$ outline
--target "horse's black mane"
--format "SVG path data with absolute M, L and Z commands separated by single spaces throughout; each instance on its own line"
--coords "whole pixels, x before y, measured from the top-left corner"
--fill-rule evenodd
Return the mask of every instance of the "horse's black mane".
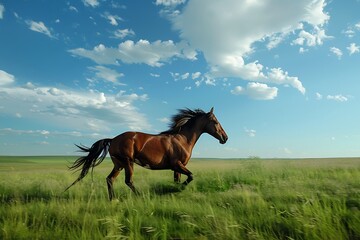
M 200 116 L 204 116 L 206 114 L 203 110 L 199 109 L 195 109 L 193 110 L 186 108 L 184 109 L 179 109 L 177 114 L 172 116 L 171 122 L 169 125 L 169 130 L 159 133 L 162 134 L 171 134 L 178 133 L 180 130 L 182 126 L 183 126 L 190 121 Z

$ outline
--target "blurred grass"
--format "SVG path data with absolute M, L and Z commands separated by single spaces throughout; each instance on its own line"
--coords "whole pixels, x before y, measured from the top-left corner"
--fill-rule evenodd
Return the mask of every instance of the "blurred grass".
M 124 183 L 124 172 L 121 173 L 114 185 L 118 201 L 109 202 L 105 178 L 112 169 L 111 161 L 107 158 L 103 164 L 96 168 L 92 179 L 91 174 L 64 194 L 64 190 L 79 174 L 69 172 L 66 167 L 77 157 L 0 157 L 0 239 L 157 239 L 360 239 L 360 159 L 310 159 L 282 160 L 212 160 L 192 159 L 188 166 L 194 175 L 194 181 L 184 189 L 172 182 L 172 171 L 153 171 L 135 167 L 134 183 L 140 192 L 140 196 L 134 196 Z

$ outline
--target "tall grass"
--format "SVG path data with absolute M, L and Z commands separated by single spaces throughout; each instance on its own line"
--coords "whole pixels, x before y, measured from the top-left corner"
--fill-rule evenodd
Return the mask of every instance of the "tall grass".
M 105 178 L 112 168 L 110 161 L 105 162 L 95 169 L 93 179 L 89 176 L 65 193 L 62 191 L 77 177 L 66 169 L 67 160 L 72 161 L 72 158 L 11 158 L 1 157 L 0 162 L 0 239 L 169 239 L 360 239 L 360 159 L 276 160 L 192 160 L 188 166 L 194 174 L 194 181 L 184 189 L 172 182 L 172 171 L 150 171 L 139 167 L 135 168 L 134 182 L 140 192 L 140 196 L 133 195 L 124 183 L 124 173 L 119 176 L 114 186 L 118 201 L 108 202 Z

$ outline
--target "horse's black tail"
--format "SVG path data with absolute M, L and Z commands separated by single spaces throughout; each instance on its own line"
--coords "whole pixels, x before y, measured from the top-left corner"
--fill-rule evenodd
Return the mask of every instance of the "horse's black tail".
M 81 172 L 78 178 L 68 187 L 64 190 L 66 191 L 86 176 L 89 171 L 89 169 L 99 165 L 104 159 L 106 156 L 108 152 L 110 144 L 112 140 L 113 139 L 103 139 L 96 142 L 89 148 L 84 146 L 80 146 L 75 144 L 82 152 L 87 152 L 88 154 L 89 155 L 85 156 L 79 158 L 74 162 L 72 166 L 69 167 L 70 170 L 80 170 L 81 168 Z

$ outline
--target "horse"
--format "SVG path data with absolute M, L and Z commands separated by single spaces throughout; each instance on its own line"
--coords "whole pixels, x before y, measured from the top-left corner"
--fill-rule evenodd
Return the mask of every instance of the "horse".
M 134 163 L 146 168 L 154 170 L 167 169 L 174 171 L 174 181 L 179 184 L 181 174 L 187 175 L 187 179 L 183 182 L 183 186 L 188 185 L 193 179 L 193 173 L 186 168 L 186 166 L 190 159 L 195 144 L 203 133 L 207 133 L 217 139 L 221 144 L 225 144 L 228 139 L 228 136 L 217 119 L 213 112 L 214 107 L 207 113 L 200 109 L 191 110 L 186 108 L 179 110 L 177 114 L 172 116 L 169 126 L 169 130 L 162 132 L 157 135 L 131 131 L 125 132 L 111 139 L 107 138 L 99 140 L 90 147 L 75 145 L 83 152 L 88 153 L 87 156 L 80 157 L 68 168 L 71 170 L 82 170 L 77 179 L 64 191 L 66 191 L 86 176 L 91 167 L 93 169 L 101 163 L 109 152 L 111 158 L 114 166 L 111 172 L 106 179 L 110 202 L 115 196 L 113 185 L 114 181 L 123 168 L 125 172 L 125 183 L 135 194 L 139 194 L 133 183 Z

